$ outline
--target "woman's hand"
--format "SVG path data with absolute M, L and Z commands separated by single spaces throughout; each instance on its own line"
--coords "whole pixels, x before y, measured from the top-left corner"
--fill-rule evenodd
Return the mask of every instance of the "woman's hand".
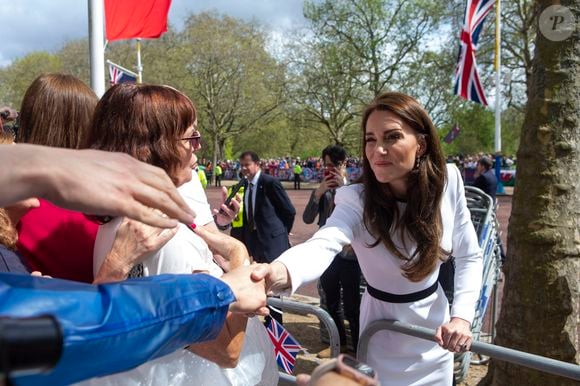
M 219 209 L 214 209 L 213 212 L 215 216 L 215 221 L 218 226 L 225 226 L 232 223 L 237 214 L 239 213 L 240 209 L 241 196 L 238 194 L 230 201 L 229 205 L 224 205 L 228 195 L 227 187 L 222 187 L 222 203 Z
M 445 349 L 457 353 L 468 351 L 470 350 L 472 342 L 472 336 L 470 323 L 463 319 L 454 317 L 447 323 L 437 328 L 435 336 L 436 342 Z
M 111 251 L 107 255 L 97 274 L 93 283 L 96 284 L 104 282 L 117 281 L 126 279 L 129 272 L 134 266 L 142 262 L 147 256 L 163 247 L 176 233 L 179 227 L 169 228 L 159 228 L 147 225 L 137 221 L 125 218 L 117 231 Z
M 256 264 L 252 265 L 253 269 L 252 276 L 252 280 L 265 280 L 267 295 L 273 295 L 284 291 L 291 287 L 291 279 L 288 270 L 284 264 L 276 261 L 268 264 Z
M 214 255 L 214 259 L 218 260 L 219 265 L 227 272 L 240 266 L 249 265 L 251 261 L 245 245 L 238 240 L 232 237 L 217 231 L 213 232 L 203 227 L 196 227 L 194 232 L 206 242 Z

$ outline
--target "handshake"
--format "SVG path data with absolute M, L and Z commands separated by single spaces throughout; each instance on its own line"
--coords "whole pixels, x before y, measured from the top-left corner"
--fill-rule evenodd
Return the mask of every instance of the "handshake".
M 223 257 L 228 261 L 231 269 L 220 278 L 230 287 L 236 298 L 235 302 L 230 305 L 230 312 L 245 314 L 249 316 L 257 315 L 264 316 L 268 315 L 267 300 L 266 296 L 274 291 L 282 291 L 290 286 L 286 268 L 282 263 L 262 264 L 249 264 L 250 258 L 245 245 L 238 240 L 222 233 L 209 231 L 201 227 L 196 227 L 194 231 L 197 235 L 204 239 L 213 253 Z

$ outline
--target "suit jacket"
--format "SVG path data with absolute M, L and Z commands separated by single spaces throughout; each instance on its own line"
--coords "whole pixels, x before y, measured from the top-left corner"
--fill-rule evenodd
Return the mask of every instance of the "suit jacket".
M 261 173 L 256 186 L 256 194 L 254 212 L 254 221 L 256 232 L 252 232 L 248 225 L 247 208 L 244 211 L 243 240 L 249 251 L 256 261 L 261 262 L 270 262 L 277 258 L 279 255 L 290 247 L 288 235 L 292 228 L 296 212 L 286 192 L 279 181 L 275 178 L 264 173 Z
M 479 175 L 475 181 L 473 186 L 474 186 L 480 189 L 485 193 L 491 196 L 495 202 L 497 187 L 497 179 L 495 175 L 495 170 L 491 169 Z

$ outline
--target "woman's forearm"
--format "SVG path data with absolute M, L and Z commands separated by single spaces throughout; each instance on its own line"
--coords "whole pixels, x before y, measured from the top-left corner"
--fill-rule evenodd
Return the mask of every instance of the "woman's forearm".
M 188 347 L 188 350 L 206 359 L 211 361 L 224 368 L 232 368 L 236 366 L 239 360 L 245 337 L 245 332 L 248 318 L 242 315 L 229 313 L 224 326 L 215 340 L 206 342 L 193 344 Z

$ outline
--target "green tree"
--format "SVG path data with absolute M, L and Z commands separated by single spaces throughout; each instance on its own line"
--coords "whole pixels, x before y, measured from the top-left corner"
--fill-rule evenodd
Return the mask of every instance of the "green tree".
M 579 241 L 580 215 L 580 98 L 578 87 L 580 80 L 580 30 L 574 28 L 572 36 L 560 42 L 549 39 L 539 32 L 535 39 L 535 51 L 529 87 L 528 100 L 518 153 L 517 178 L 509 226 L 507 259 L 504 270 L 505 280 L 501 313 L 497 325 L 496 344 L 576 364 L 580 362 L 580 349 L 578 323 L 580 302 L 580 245 Z M 482 384 L 497 385 L 577 385 L 578 381 L 555 376 L 500 361 L 492 360 L 488 373 Z M 561 1 L 571 11 L 576 20 L 580 20 L 580 2 L 576 0 Z M 542 11 L 554 3 L 549 0 L 538 0 L 535 5 Z
M 294 55 L 291 60 L 291 65 L 293 77 L 288 84 L 289 95 L 293 102 L 306 113 L 301 118 L 317 130 L 320 130 L 328 136 L 330 142 L 343 145 L 347 140 L 348 134 L 354 132 L 357 125 L 354 119 L 360 109 L 360 105 L 355 101 L 363 99 L 356 79 L 359 66 L 359 60 L 351 54 L 344 45 L 336 44 L 328 44 L 322 41 L 304 38 L 299 46 L 294 46 Z
M 90 85 L 90 74 L 89 51 L 89 46 L 88 39 L 80 39 L 78 40 L 68 42 L 55 54 L 59 59 L 62 65 L 62 71 L 66 73 L 74 76 L 86 83 L 88 85 Z
M 44 73 L 58 72 L 62 70 L 62 63 L 58 57 L 47 52 L 33 52 L 19 59 L 17 59 L 9 66 L 0 70 L 0 83 L 2 87 L 0 91 L 0 99 L 6 104 L 18 109 L 26 91 L 34 79 Z
M 221 17 L 211 12 L 190 16 L 186 22 L 184 31 L 180 34 L 181 44 L 180 54 L 184 61 L 189 77 L 179 87 L 192 96 L 199 110 L 201 129 L 208 134 L 214 161 L 222 157 L 225 141 L 248 130 L 254 130 L 267 125 L 278 116 L 280 104 L 284 101 L 284 92 L 285 71 L 267 51 L 265 47 L 265 35 L 255 23 L 248 23 L 226 16 Z
M 494 129 L 494 113 L 483 106 L 475 103 L 468 102 L 464 102 L 457 110 L 451 113 L 451 123 L 442 127 L 444 128 L 440 131 L 442 139 L 450 131 L 454 124 L 457 124 L 461 130 L 459 136 L 450 144 L 443 143 L 444 150 L 448 154 L 476 154 L 480 152 L 485 152 L 489 153 L 493 151 Z
M 445 3 L 422 0 L 326 0 L 322 2 L 306 1 L 304 7 L 304 14 L 311 24 L 316 37 L 329 43 L 342 43 L 361 63 L 360 72 L 356 74 L 358 83 L 368 92 L 362 103 L 388 89 L 396 89 L 400 82 L 401 75 L 405 72 L 406 67 L 418 60 L 421 45 L 430 34 L 434 32 L 443 14 Z

